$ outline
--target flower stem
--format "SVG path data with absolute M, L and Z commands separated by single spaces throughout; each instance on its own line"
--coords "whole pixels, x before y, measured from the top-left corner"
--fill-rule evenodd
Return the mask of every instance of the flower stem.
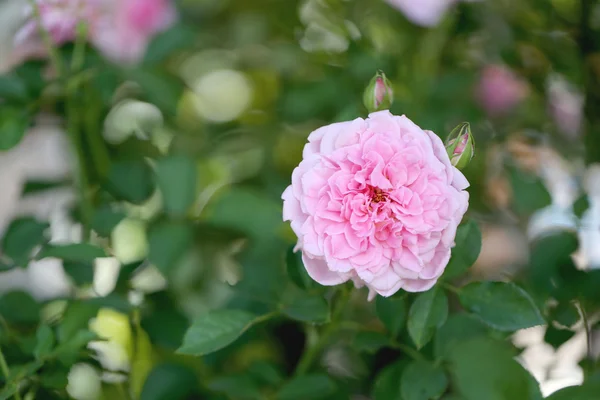
M 5 377 L 5 381 L 8 382 L 10 375 L 10 370 L 7 363 L 1 348 L 0 349 L 0 370 Z M 14 395 L 14 396 L 16 400 L 21 400 L 22 398 L 17 388 L 17 390 Z
M 39 33 L 46 48 L 49 54 L 50 60 L 54 67 L 56 73 L 58 77 L 62 77 L 63 73 L 63 65 L 56 47 L 55 47 L 49 34 L 46 29 L 44 29 L 41 15 L 39 5 L 36 0 L 28 0 L 33 10 L 34 15 L 38 28 Z
M 350 292 L 345 285 L 342 287 L 332 313 L 332 321 L 325 327 L 318 340 L 314 345 L 304 352 L 295 370 L 294 375 L 298 376 L 303 375 L 310 369 L 316 358 L 322 351 L 329 341 L 332 335 L 337 331 L 340 326 L 340 322 L 339 320 L 348 300 Z
M 422 361 L 426 361 L 426 358 L 420 353 L 415 349 L 405 344 L 396 341 L 392 341 L 391 344 L 392 347 L 405 353 L 415 360 Z

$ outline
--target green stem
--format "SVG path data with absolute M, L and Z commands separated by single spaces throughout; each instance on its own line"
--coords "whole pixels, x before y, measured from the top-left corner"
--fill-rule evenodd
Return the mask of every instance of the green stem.
M 427 361 L 425 357 L 415 349 L 405 344 L 396 341 L 392 341 L 391 344 L 392 347 L 405 353 L 415 360 L 423 361 Z
M 76 72 L 82 67 L 85 59 L 85 50 L 87 39 L 87 24 L 82 21 L 78 23 L 77 30 L 77 35 L 75 41 L 74 48 L 71 60 L 71 71 Z
M 340 296 L 337 300 L 335 307 L 332 313 L 332 321 L 325 328 L 316 343 L 306 351 L 303 354 L 295 370 L 294 375 L 298 376 L 303 375 L 310 369 L 316 358 L 322 351 L 329 341 L 331 337 L 340 327 L 340 323 L 339 319 L 348 300 L 350 292 L 346 286 L 342 286 Z
M 3 353 L 1 347 L 0 349 L 0 369 L 5 378 L 6 382 L 10 381 L 9 380 L 10 374 L 10 370 Z M 20 400 L 22 399 L 18 389 L 17 390 L 14 395 L 14 396 L 16 400 Z
M 44 44 L 49 54 L 50 59 L 58 76 L 62 78 L 63 72 L 63 65 L 57 50 L 49 34 L 43 26 L 39 5 L 35 0 L 28 0 L 33 10 L 34 17 L 38 26 L 38 30 Z
M 587 315 L 587 314 L 583 306 L 580 302 L 578 302 L 577 307 L 579 310 L 583 322 L 586 335 L 587 351 L 587 357 L 592 360 L 592 338 L 591 334 L 589 321 Z
M 442 282 L 442 287 L 449 291 L 454 293 L 458 295 L 459 294 L 461 289 L 454 286 L 446 282 Z

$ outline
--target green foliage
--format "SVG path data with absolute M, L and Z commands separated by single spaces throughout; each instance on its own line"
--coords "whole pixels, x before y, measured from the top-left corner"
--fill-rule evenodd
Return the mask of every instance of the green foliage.
M 432 338 L 437 329 L 441 327 L 446 321 L 448 314 L 448 300 L 444 292 L 436 286 L 424 293 L 418 295 L 410 308 L 407 325 L 408 333 L 418 348 L 420 348 L 427 344 Z
M 448 385 L 448 379 L 444 371 L 441 367 L 437 367 L 430 363 L 422 361 L 412 361 L 405 369 L 402 375 L 400 386 L 403 400 L 425 400 L 439 398 L 445 391 Z

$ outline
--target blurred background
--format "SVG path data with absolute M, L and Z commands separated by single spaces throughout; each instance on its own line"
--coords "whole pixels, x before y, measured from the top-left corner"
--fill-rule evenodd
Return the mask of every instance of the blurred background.
M 325 124 L 366 116 L 361 93 L 378 68 L 393 82 L 395 100 L 391 109 L 444 138 L 459 122 L 470 121 L 477 151 L 465 174 L 471 183 L 470 214 L 482 227 L 483 250 L 468 279 L 517 279 L 532 266 L 531 248 L 550 232 L 567 231 L 581 238 L 573 258 L 578 269 L 600 267 L 600 218 L 594 206 L 600 193 L 600 175 L 592 163 L 600 159 L 600 4 L 590 0 L 487 0 L 462 2 L 451 0 L 180 0 L 180 21 L 151 45 L 142 64 L 125 71 L 132 78 L 124 84 L 113 82 L 109 68 L 96 88 L 103 105 L 101 133 L 116 154 L 149 156 L 169 151 L 193 156 L 198 175 L 191 218 L 199 223 L 175 268 L 139 279 L 139 290 L 145 293 L 153 309 L 142 322 L 153 341 L 171 350 L 178 346 L 189 319 L 225 304 L 256 302 L 278 290 L 276 266 L 296 238 L 281 218 L 281 195 L 300 159 L 308 133 Z M 17 216 L 30 215 L 49 221 L 53 243 L 70 243 L 81 239 L 81 228 L 71 213 L 77 196 L 72 184 L 76 170 L 58 118 L 51 110 L 43 110 L 21 142 L 12 150 L 0 153 L 0 235 Z M 586 344 L 580 332 L 558 350 L 543 341 L 543 330 L 524 332 L 516 340 L 527 349 L 522 358 L 547 393 L 584 379 L 578 363 Z M 74 295 L 74 286 L 92 282 L 92 275 L 80 276 L 55 258 L 32 262 L 27 268 L 0 273 L 0 292 L 19 289 L 42 301 Z M 13 37 L 23 22 L 22 0 L 0 1 L 0 67 L 7 72 L 30 56 L 13 47 Z M 266 340 L 245 348 L 236 361 L 243 364 L 256 353 L 267 358 L 294 360 L 294 343 L 302 340 L 302 331 L 282 324 L 273 331 L 289 338 L 276 347 Z M 161 195 L 143 184 L 144 172 L 139 173 L 140 201 L 118 203 L 118 211 L 142 221 L 152 221 L 161 205 Z M 343 357 L 333 349 L 331 355 L 341 369 Z M 363 374 L 358 363 L 354 370 L 339 373 Z M 126 243 L 131 248 L 137 239 L 127 236 Z

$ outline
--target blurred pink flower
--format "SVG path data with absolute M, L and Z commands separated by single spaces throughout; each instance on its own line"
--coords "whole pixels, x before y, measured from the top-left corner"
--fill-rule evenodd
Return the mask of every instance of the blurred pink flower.
M 289 221 L 298 238 L 297 248 L 302 250 L 304 266 L 311 277 L 323 285 L 336 285 L 352 279 L 357 287 L 366 285 L 370 290 L 370 299 L 377 293 L 387 297 L 402 289 L 412 292 L 426 291 L 434 285 L 443 272 L 450 258 L 457 227 L 467 209 L 469 194 L 464 190 L 470 185 L 461 172 L 452 166 L 442 141 L 432 131 L 424 131 L 405 116 L 394 116 L 388 110 L 370 114 L 368 118 L 332 124 L 312 132 L 303 151 L 303 160 L 292 174 L 292 183 L 283 194 L 283 219 Z
M 166 29 L 176 21 L 177 15 L 171 0 L 36 0 L 39 7 L 42 26 L 49 33 L 51 38 L 56 45 L 61 45 L 75 39 L 78 22 L 83 21 L 87 24 L 88 40 L 111 60 L 126 63 L 131 63 L 140 59 L 143 55 L 149 42 L 154 35 Z M 17 47 L 34 48 L 41 40 L 32 7 L 28 6 L 26 10 L 28 20 L 15 37 L 15 43 Z
M 482 106 L 491 116 L 498 116 L 507 113 L 523 100 L 529 94 L 529 88 L 527 83 L 523 80 L 519 78 L 509 69 L 500 65 L 489 65 L 484 68 L 482 72 L 476 95 Z
M 409 20 L 418 25 L 428 27 L 436 26 L 449 8 L 454 4 L 458 2 L 458 0 L 384 0 L 388 3 L 402 12 Z

